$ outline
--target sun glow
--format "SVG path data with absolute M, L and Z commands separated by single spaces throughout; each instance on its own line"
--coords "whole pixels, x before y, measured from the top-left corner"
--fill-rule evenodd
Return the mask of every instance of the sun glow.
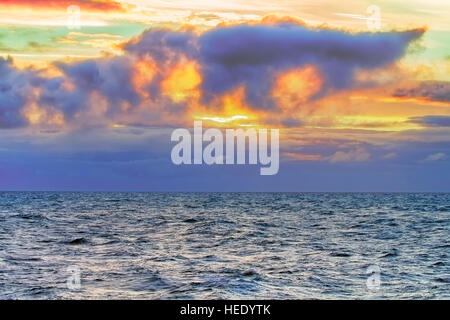
M 354 116 L 341 116 L 337 117 L 334 128 L 339 129 L 361 129 L 379 131 L 400 131 L 409 130 L 420 129 L 423 127 L 421 125 L 411 122 L 410 122 L 408 117 L 390 116 L 370 116 L 366 115 L 362 116 L 352 115 Z
M 241 119 L 248 119 L 248 117 L 243 115 L 237 115 L 230 117 L 226 118 L 222 117 L 202 117 L 199 119 L 204 120 L 208 120 L 221 123 L 225 123 Z
M 181 63 L 172 70 L 171 71 L 169 76 L 162 82 L 162 86 L 164 93 L 170 97 L 174 102 L 180 102 L 184 101 L 189 98 L 198 97 L 199 94 L 198 87 L 201 83 L 202 79 L 197 66 L 194 62 L 189 62 L 185 63 Z

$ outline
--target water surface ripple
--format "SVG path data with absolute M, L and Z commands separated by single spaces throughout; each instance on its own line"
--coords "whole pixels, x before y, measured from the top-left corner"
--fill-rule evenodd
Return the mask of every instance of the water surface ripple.
M 450 298 L 449 236 L 450 226 L 450 194 L 313 193 L 128 193 L 2 192 L 0 198 L 0 298 L 5 299 L 192 299 L 230 299 L 253 298 L 257 299 L 352 298 L 422 298 L 437 299 Z M 381 269 L 379 290 L 369 290 L 366 285 L 368 267 L 374 265 Z M 70 265 L 80 268 L 81 289 L 69 290 L 66 283 Z

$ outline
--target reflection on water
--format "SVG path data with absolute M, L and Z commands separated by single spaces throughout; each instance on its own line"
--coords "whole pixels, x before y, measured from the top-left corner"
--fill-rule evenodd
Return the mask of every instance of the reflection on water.
M 0 299 L 126 298 L 153 299 L 203 298 L 207 299 L 256 298 L 286 299 L 297 298 L 450 298 L 449 238 L 450 220 L 450 194 L 420 194 L 242 193 L 0 193 Z M 369 268 L 380 270 L 378 286 L 368 288 Z M 77 269 L 80 282 L 76 287 Z

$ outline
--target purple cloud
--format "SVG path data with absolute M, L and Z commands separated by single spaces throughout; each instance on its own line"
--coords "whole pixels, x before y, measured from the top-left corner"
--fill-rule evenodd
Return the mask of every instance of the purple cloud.
M 266 108 L 273 105 L 269 95 L 275 76 L 280 72 L 310 64 L 317 66 L 325 80 L 324 86 L 312 99 L 319 98 L 330 92 L 348 88 L 356 84 L 353 76 L 356 70 L 377 68 L 386 66 L 393 63 L 404 55 L 409 44 L 422 35 L 423 30 L 414 30 L 402 32 L 368 33 L 353 34 L 342 31 L 337 31 L 325 29 L 311 29 L 301 25 L 290 23 L 283 23 L 275 25 L 244 25 L 214 29 L 201 35 L 199 40 L 200 48 L 200 54 L 203 67 L 205 91 L 214 94 L 226 92 L 240 85 L 246 85 L 249 102 L 255 107 Z
M 271 96 L 271 89 L 278 73 L 308 65 L 315 65 L 323 78 L 322 88 L 310 99 L 318 99 L 334 92 L 360 86 L 354 78 L 355 71 L 372 69 L 390 65 L 404 55 L 409 44 L 421 36 L 423 30 L 413 30 L 401 32 L 371 33 L 360 33 L 356 34 L 326 29 L 313 29 L 294 23 L 281 23 L 274 25 L 242 25 L 216 28 L 201 34 L 196 34 L 191 31 L 175 31 L 152 29 L 123 45 L 125 55 L 71 63 L 56 63 L 63 75 L 49 78 L 31 70 L 17 70 L 9 60 L 0 59 L 0 128 L 27 126 L 22 110 L 32 103 L 40 107 L 63 114 L 66 121 L 73 121 L 80 111 L 92 108 L 92 94 L 99 94 L 107 104 L 107 111 L 102 117 L 111 118 L 132 112 L 142 103 L 175 112 L 186 109 L 184 103 L 175 103 L 162 94 L 161 83 L 167 71 L 184 59 L 196 61 L 202 74 L 202 96 L 205 102 L 218 95 L 223 94 L 243 84 L 246 88 L 246 100 L 254 108 L 276 108 L 276 103 Z M 136 62 L 144 59 L 152 60 L 157 63 L 156 74 L 143 89 L 148 92 L 147 98 L 140 95 L 132 80 Z M 159 115 L 142 115 L 134 118 L 145 119 Z M 74 87 L 70 90 L 64 85 L 69 81 Z M 124 109 L 124 104 L 130 107 Z
M 420 83 L 416 86 L 411 88 L 402 88 L 398 89 L 394 92 L 394 96 L 404 98 L 420 98 L 438 101 L 446 102 L 450 102 L 450 82 L 440 81 L 425 81 Z
M 431 116 L 415 117 L 411 119 L 411 122 L 417 123 L 425 126 L 432 127 L 450 127 L 450 116 L 436 115 L 438 116 Z

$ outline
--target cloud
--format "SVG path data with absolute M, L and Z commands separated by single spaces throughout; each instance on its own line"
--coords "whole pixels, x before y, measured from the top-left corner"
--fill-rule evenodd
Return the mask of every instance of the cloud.
M 398 59 L 403 56 L 409 44 L 422 35 L 423 30 L 412 30 L 403 32 L 371 33 L 350 34 L 345 32 L 325 29 L 313 29 L 294 23 L 283 23 L 274 25 L 243 25 L 214 29 L 201 35 L 199 40 L 201 61 L 203 66 L 204 82 L 203 88 L 207 93 L 220 94 L 242 85 L 246 86 L 248 103 L 257 108 L 268 108 L 273 107 L 273 102 L 267 94 L 272 86 L 276 75 L 291 69 L 309 65 L 317 66 L 324 79 L 324 85 L 311 99 L 322 97 L 327 93 L 348 88 L 355 84 L 354 75 L 355 71 L 363 69 L 373 69 L 383 67 L 393 63 Z
M 338 151 L 336 152 L 332 155 L 328 157 L 324 158 L 326 160 L 332 163 L 345 162 L 364 162 L 369 160 L 371 156 L 369 152 L 365 149 L 361 147 L 345 152 L 346 151 Z
M 431 116 L 415 117 L 411 119 L 411 122 L 417 123 L 428 127 L 450 127 L 450 116 L 444 116 L 439 115 L 435 116 Z
M 7 6 L 25 6 L 28 8 L 56 9 L 65 9 L 70 6 L 73 5 L 79 6 L 82 10 L 84 9 L 92 11 L 118 11 L 122 10 L 122 5 L 118 2 L 114 1 L 96 0 L 60 0 L 56 1 L 40 0 L 6 0 L 8 1 L 3 1 L 0 5 Z
M 306 154 L 291 152 L 284 152 L 283 155 L 293 160 L 300 161 L 317 161 L 321 159 L 322 157 L 322 155 L 318 154 Z
M 150 29 L 137 38 L 135 38 L 128 42 L 123 44 L 125 51 L 132 54 L 140 56 L 146 56 L 150 57 L 161 64 L 165 64 L 181 58 L 181 57 L 194 58 L 198 55 L 198 49 L 197 44 L 198 40 L 198 36 L 191 31 L 175 31 L 164 29 Z
M 382 156 L 382 159 L 387 160 L 398 158 L 396 157 L 398 156 L 397 153 L 393 152 L 389 152 L 391 153 L 388 153 Z
M 273 25 L 242 25 L 226 27 L 218 27 L 199 35 L 192 31 L 178 32 L 163 30 L 149 30 L 140 37 L 131 41 L 123 47 L 126 51 L 141 55 L 149 55 L 160 63 L 173 60 L 182 56 L 199 61 L 203 78 L 202 91 L 206 98 L 232 91 L 241 86 L 246 86 L 246 101 L 255 108 L 268 109 L 276 106 L 270 94 L 275 80 L 280 73 L 310 65 L 316 66 L 324 79 L 324 85 L 310 99 L 316 99 L 334 91 L 345 89 L 355 84 L 354 73 L 362 69 L 370 70 L 390 65 L 403 56 L 409 44 L 422 35 L 423 30 L 412 30 L 401 32 L 369 33 L 351 34 L 346 32 L 326 29 L 312 29 L 300 24 L 289 22 L 284 22 Z
M 402 98 L 417 98 L 437 101 L 446 102 L 450 102 L 450 82 L 440 81 L 424 81 L 414 86 L 407 88 L 399 88 L 394 92 L 394 96 Z
M 0 128 L 10 128 L 31 125 L 62 127 L 108 126 L 113 124 L 148 125 L 180 124 L 188 118 L 188 112 L 202 108 L 212 108 L 226 104 L 240 104 L 248 110 L 276 112 L 282 103 L 293 102 L 294 109 L 309 101 L 321 99 L 336 92 L 364 85 L 355 80 L 354 73 L 358 70 L 370 70 L 395 63 L 405 52 L 410 43 L 421 36 L 423 30 L 396 32 L 351 34 L 346 32 L 327 29 L 314 29 L 292 22 L 285 22 L 268 25 L 260 24 L 253 25 L 220 26 L 201 34 L 191 29 L 175 31 L 163 29 L 150 29 L 140 36 L 122 45 L 125 54 L 69 63 L 58 63 L 54 65 L 60 75 L 50 76 L 31 69 L 19 70 L 14 67 L 11 60 L 0 60 Z M 287 81 L 296 81 L 302 78 L 309 80 L 287 90 L 279 89 Z M 300 120 L 284 117 L 286 125 L 302 124 Z M 302 91 L 303 95 L 299 96 L 289 90 Z M 239 102 L 235 100 L 234 92 L 239 92 Z M 290 99 L 279 98 L 287 95 L 294 97 Z M 278 95 L 273 90 L 279 90 Z
M 33 74 L 30 72 L 22 72 L 14 68 L 10 59 L 8 60 L 0 59 L 0 128 L 13 128 L 22 126 L 26 124 L 25 119 L 21 116 L 21 111 L 25 104 L 28 98 L 28 94 L 31 89 L 31 83 L 33 79 Z
M 424 161 L 429 162 L 431 162 L 443 160 L 446 158 L 446 154 L 441 152 L 433 154 L 432 154 L 425 158 Z

